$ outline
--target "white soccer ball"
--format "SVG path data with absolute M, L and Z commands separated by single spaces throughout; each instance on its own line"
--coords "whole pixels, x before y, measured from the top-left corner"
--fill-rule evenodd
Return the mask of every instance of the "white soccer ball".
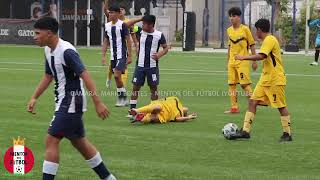
M 223 136 L 227 139 L 231 139 L 230 138 L 231 135 L 235 135 L 236 134 L 238 130 L 238 126 L 236 124 L 232 123 L 229 123 L 227 124 L 223 127 L 222 132 Z

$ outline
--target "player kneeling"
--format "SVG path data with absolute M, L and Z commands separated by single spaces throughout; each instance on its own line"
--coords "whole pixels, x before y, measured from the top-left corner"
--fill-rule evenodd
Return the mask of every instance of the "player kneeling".
M 179 99 L 176 97 L 169 97 L 162 99 L 154 101 L 153 101 L 148 105 L 142 107 L 138 109 L 131 109 L 130 112 L 133 116 L 130 120 L 133 124 L 135 122 L 152 123 L 157 123 L 178 122 L 184 122 L 193 119 L 197 118 L 197 115 L 194 113 L 188 115 L 188 108 L 183 106 Z

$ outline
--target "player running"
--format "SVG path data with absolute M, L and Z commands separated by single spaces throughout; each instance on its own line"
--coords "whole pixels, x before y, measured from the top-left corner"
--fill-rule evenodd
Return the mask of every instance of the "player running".
M 227 64 L 228 74 L 229 94 L 231 102 L 231 108 L 223 113 L 229 114 L 240 113 L 237 98 L 237 92 L 236 85 L 240 83 L 241 87 L 245 91 L 247 96 L 250 97 L 252 93 L 250 74 L 250 63 L 247 61 L 243 62 L 241 61 L 237 61 L 234 59 L 235 55 L 242 55 L 244 56 L 249 55 L 249 46 L 252 54 L 255 55 L 256 53 L 255 46 L 255 42 L 251 32 L 249 28 L 241 23 L 241 15 L 242 13 L 239 7 L 232 7 L 228 12 L 230 21 L 232 26 L 227 29 L 227 33 L 229 38 L 228 45 L 229 43 L 228 51 L 228 55 Z M 257 69 L 257 63 L 253 61 L 252 65 L 252 69 L 255 70 Z
M 137 62 L 132 82 L 133 86 L 132 94 L 130 102 L 130 109 L 136 108 L 138 96 L 140 89 L 144 84 L 146 78 L 151 92 L 151 100 L 158 100 L 158 91 L 157 93 L 159 82 L 159 64 L 160 58 L 167 54 L 169 47 L 166 42 L 166 40 L 163 33 L 159 31 L 154 28 L 156 19 L 155 15 L 146 15 L 142 18 L 143 24 L 142 30 L 141 32 L 139 42 L 139 51 L 137 59 Z M 159 52 L 160 46 L 164 49 Z
M 309 27 L 316 27 L 317 29 L 317 36 L 315 42 L 315 49 L 316 49 L 315 53 L 315 57 L 314 62 L 313 62 L 309 64 L 313 66 L 317 66 L 320 64 L 318 64 L 320 49 L 320 19 L 315 19 L 317 20 L 308 20 L 308 23 Z
M 96 172 L 100 179 L 111 180 L 117 180 L 108 170 L 103 162 L 100 154 L 97 150 L 95 146 L 91 144 L 85 136 L 85 131 L 82 117 L 87 108 L 86 103 L 85 91 L 83 87 L 83 81 L 92 97 L 98 116 L 103 119 L 107 118 L 109 114 L 107 107 L 103 104 L 96 91 L 96 88 L 88 72 L 80 59 L 79 55 L 74 47 L 70 43 L 59 38 L 57 34 L 58 30 L 58 22 L 53 17 L 45 17 L 38 20 L 34 25 L 35 31 L 34 41 L 41 47 L 45 46 L 45 73 L 40 83 L 31 98 L 28 104 L 28 112 L 35 114 L 34 110 L 37 100 L 40 96 L 48 87 L 53 80 L 55 80 L 55 112 L 49 127 L 45 143 L 46 146 L 45 159 L 43 163 L 43 180 L 53 180 L 57 173 L 59 165 L 59 146 L 61 141 L 64 137 L 70 140 L 71 144 L 78 150 L 85 159 L 90 167 Z
M 283 129 L 283 134 L 280 139 L 281 142 L 286 141 L 292 141 L 291 130 L 290 125 L 291 125 L 289 113 L 287 107 L 285 93 L 286 82 L 286 78 L 281 57 L 281 53 L 280 46 L 278 40 L 274 36 L 270 34 L 270 24 L 269 20 L 265 19 L 259 19 L 255 24 L 256 30 L 257 28 L 256 34 L 259 39 L 263 40 L 261 48 L 259 54 L 255 55 L 247 56 L 237 55 L 234 59 L 242 61 L 248 60 L 255 61 L 263 60 L 263 68 L 261 76 L 259 81 L 249 101 L 249 107 L 247 113 L 246 111 L 243 127 L 244 128 L 230 138 L 232 139 L 243 138 L 250 139 L 250 134 L 251 126 L 253 122 L 256 113 L 257 105 L 261 103 L 266 104 L 271 104 L 272 107 L 278 109 L 280 113 L 281 117 L 281 122 Z
M 157 123 L 178 122 L 184 122 L 193 119 L 197 118 L 197 116 L 194 112 L 190 115 L 188 115 L 188 108 L 183 106 L 180 100 L 176 97 L 167 97 L 167 98 L 154 101 L 153 101 L 148 105 L 142 107 L 138 109 L 131 109 L 130 112 L 133 116 L 134 117 L 130 119 L 132 123 L 136 122 L 151 123 Z

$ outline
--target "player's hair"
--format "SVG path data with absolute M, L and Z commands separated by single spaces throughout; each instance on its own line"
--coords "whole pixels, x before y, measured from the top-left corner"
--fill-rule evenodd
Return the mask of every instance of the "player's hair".
M 120 7 L 117 5 L 113 5 L 109 7 L 109 11 L 120 12 Z
M 145 22 L 150 23 L 154 25 L 156 20 L 156 17 L 153 15 L 145 15 L 144 17 L 143 15 L 142 21 Z
M 238 7 L 233 7 L 229 9 L 228 12 L 229 17 L 234 16 L 241 16 L 242 14 L 242 12 L 240 8 Z
M 55 34 L 57 34 L 59 28 L 59 24 L 55 18 L 51 17 L 43 17 L 36 21 L 35 25 L 34 23 L 34 28 L 36 29 L 45 30 L 49 30 L 53 32 Z
M 267 19 L 259 19 L 255 24 L 255 26 L 258 30 L 258 28 L 263 32 L 267 33 L 270 32 L 270 21 Z
M 119 6 L 119 8 L 126 9 L 126 7 L 124 3 L 120 3 Z

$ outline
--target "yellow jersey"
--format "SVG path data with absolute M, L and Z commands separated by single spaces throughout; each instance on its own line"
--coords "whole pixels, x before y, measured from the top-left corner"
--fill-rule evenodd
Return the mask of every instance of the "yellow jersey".
M 168 98 L 157 100 L 152 102 L 152 104 L 156 104 L 161 106 L 161 111 L 158 115 L 159 119 L 161 123 L 167 123 L 165 122 L 175 121 L 176 118 L 184 116 L 183 115 L 183 108 L 182 104 L 177 97 L 166 97 Z
M 281 51 L 279 43 L 277 39 L 272 35 L 269 35 L 263 40 L 262 45 L 260 50 L 260 54 L 264 54 L 268 57 L 263 61 L 263 68 L 262 72 L 258 85 L 265 86 L 286 85 L 286 78 L 281 57 Z
M 236 55 L 246 56 L 249 55 L 249 47 L 255 44 L 255 41 L 250 30 L 248 26 L 241 24 L 239 28 L 235 29 L 232 26 L 227 29 L 228 39 L 229 37 L 228 44 L 230 49 L 229 56 L 229 65 L 233 66 L 237 66 L 244 65 L 249 66 L 250 63 L 247 61 L 236 61 L 235 58 Z

